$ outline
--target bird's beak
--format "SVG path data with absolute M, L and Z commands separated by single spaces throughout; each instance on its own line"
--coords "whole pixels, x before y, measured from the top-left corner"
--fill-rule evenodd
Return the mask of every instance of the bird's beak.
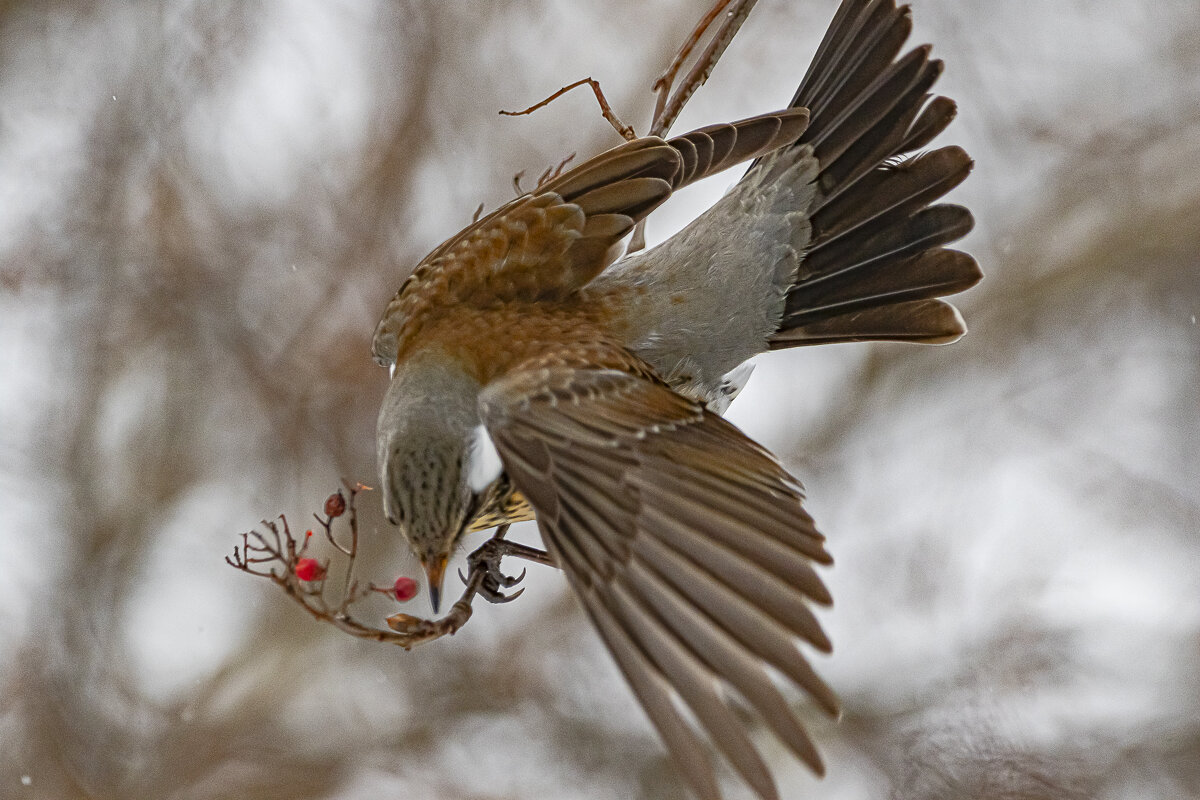
M 421 562 L 427 576 L 428 588 L 432 608 L 435 615 L 439 612 L 441 589 L 445 570 L 448 560 L 448 556 L 434 556 L 431 560 Z

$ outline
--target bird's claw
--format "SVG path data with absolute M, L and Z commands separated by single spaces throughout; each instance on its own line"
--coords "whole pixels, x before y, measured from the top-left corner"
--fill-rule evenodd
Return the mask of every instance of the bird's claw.
M 520 574 L 515 577 L 500 576 L 500 581 L 501 585 L 507 588 L 522 582 L 526 575 L 527 571 L 524 567 Z
M 523 593 L 524 587 L 511 594 L 506 594 L 502 590 L 516 585 L 522 581 L 526 574 L 526 570 L 522 569 L 521 573 L 515 577 L 506 575 L 499 570 L 499 559 L 479 566 L 486 571 L 478 593 L 491 603 L 497 604 L 510 602 Z
M 526 577 L 527 571 L 524 567 L 519 575 L 511 576 L 504 574 L 500 568 L 501 559 L 508 553 L 505 547 L 508 543 L 493 545 L 492 542 L 497 540 L 490 540 L 469 556 L 468 563 L 471 576 L 483 571 L 483 576 L 478 593 L 490 602 L 498 604 L 510 602 L 520 595 L 525 589 L 506 595 L 502 590 L 519 584 Z M 460 577 L 466 585 L 469 581 L 469 577 L 463 575 L 460 569 Z
M 513 556 L 543 564 L 554 565 L 553 559 L 545 552 L 529 546 L 503 539 L 503 534 L 508 530 L 505 524 L 494 537 L 485 542 L 467 557 L 468 570 L 465 575 L 459 569 L 459 577 L 467 587 L 468 595 L 479 594 L 492 603 L 508 603 L 523 594 L 524 588 L 508 594 L 502 591 L 523 582 L 528 570 L 524 569 L 516 576 L 506 575 L 499 567 L 504 556 Z
M 491 587 L 485 582 L 479 592 L 485 599 L 494 604 L 501 604 L 511 602 L 521 595 L 525 590 L 525 586 L 512 593 L 507 595 L 498 590 Z
M 521 582 L 525 577 L 527 570 L 523 568 L 521 574 L 515 577 L 504 576 L 498 569 L 490 567 L 487 570 L 487 579 L 499 586 L 506 587 L 511 587 Z M 461 582 L 465 585 L 469 584 L 470 578 L 459 569 L 458 574 Z M 475 567 L 472 572 L 479 568 Z
M 500 589 L 513 586 L 520 582 L 525 576 L 527 570 L 523 569 L 521 574 L 515 577 L 505 576 L 496 568 L 479 564 L 471 568 L 473 573 L 477 570 L 486 570 L 477 592 L 491 603 L 498 604 L 510 602 L 518 597 L 524 592 L 524 588 L 506 596 Z M 464 585 L 469 585 L 470 579 L 459 569 L 458 574 Z

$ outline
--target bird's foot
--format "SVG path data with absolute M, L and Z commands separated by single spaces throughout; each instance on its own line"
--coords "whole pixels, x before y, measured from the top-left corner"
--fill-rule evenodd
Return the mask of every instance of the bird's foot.
M 508 594 L 503 591 L 521 582 L 526 574 L 525 569 L 517 576 L 506 575 L 499 567 L 504 556 L 511 556 L 553 566 L 557 565 L 546 551 L 503 539 L 509 526 L 505 524 L 499 527 L 496 534 L 468 556 L 468 572 L 465 576 L 460 569 L 459 574 L 466 587 L 462 596 L 451 608 L 445 617 L 434 620 L 425 619 L 402 613 L 394 614 L 387 618 L 388 627 L 399 636 L 394 640 L 406 648 L 447 635 L 452 635 L 463 626 L 472 614 L 472 602 L 477 594 L 492 603 L 506 603 L 517 598 L 525 589 Z
M 487 541 L 468 556 L 468 575 L 459 572 L 460 578 L 468 587 L 477 582 L 476 592 L 492 603 L 502 603 L 511 602 L 523 593 L 524 588 L 507 594 L 502 590 L 515 586 L 525 578 L 526 570 L 515 576 L 506 575 L 501 569 L 501 561 L 507 555 L 555 567 L 554 559 L 545 551 L 505 539 L 498 535 Z

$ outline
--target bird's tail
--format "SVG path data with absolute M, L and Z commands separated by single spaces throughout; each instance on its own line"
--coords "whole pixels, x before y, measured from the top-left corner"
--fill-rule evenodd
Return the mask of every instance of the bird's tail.
M 960 147 L 946 147 L 914 157 L 904 156 L 922 148 L 951 122 L 957 110 L 953 100 L 927 93 L 943 69 L 941 61 L 929 59 L 929 46 L 921 46 L 896 59 L 911 29 L 910 11 L 891 0 L 846 0 L 839 9 L 791 105 L 810 109 L 810 125 L 793 147 L 811 147 L 819 165 L 816 196 L 810 210 L 811 236 L 794 283 L 789 290 L 780 329 L 769 339 L 772 349 L 831 342 L 891 340 L 937 343 L 955 341 L 966 329 L 955 307 L 936 298 L 966 290 L 983 276 L 972 256 L 943 247 L 968 233 L 974 222 L 968 209 L 948 204 L 930 205 L 967 177 L 973 162 Z

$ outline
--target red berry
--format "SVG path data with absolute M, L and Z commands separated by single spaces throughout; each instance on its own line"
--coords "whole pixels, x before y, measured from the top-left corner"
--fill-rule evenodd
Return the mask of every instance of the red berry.
M 396 599 L 401 602 L 405 602 L 415 597 L 418 592 L 418 585 L 413 579 L 405 576 L 402 576 L 396 579 L 393 589 Z
M 331 518 L 335 518 L 340 516 L 346 511 L 346 501 L 340 490 L 327 498 L 324 505 L 324 510 L 327 516 Z
M 325 573 L 324 567 L 314 558 L 302 558 L 297 561 L 294 570 L 296 577 L 302 581 L 308 582 L 318 580 L 324 577 Z

